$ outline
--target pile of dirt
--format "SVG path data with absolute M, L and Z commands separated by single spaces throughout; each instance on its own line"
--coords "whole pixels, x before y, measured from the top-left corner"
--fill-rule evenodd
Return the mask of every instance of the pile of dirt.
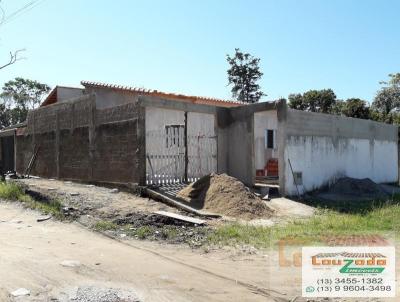
M 196 208 L 219 214 L 248 220 L 263 217 L 270 217 L 273 212 L 263 200 L 253 193 L 241 182 L 235 178 L 224 174 L 210 174 L 202 178 L 181 190 L 176 196 L 187 202 L 192 206 Z
M 339 200 L 343 199 L 354 200 L 377 200 L 387 198 L 388 194 L 381 185 L 374 182 L 369 178 L 361 179 L 357 179 L 348 177 L 344 177 L 337 180 L 333 185 L 319 193 L 318 196 L 326 199 Z

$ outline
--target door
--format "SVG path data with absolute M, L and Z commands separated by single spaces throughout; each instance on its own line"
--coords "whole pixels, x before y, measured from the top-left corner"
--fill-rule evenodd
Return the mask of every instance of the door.
M 10 171 L 14 171 L 15 167 L 14 146 L 14 136 L 3 136 L 5 137 L 1 137 L 1 151 L 2 159 L 1 157 L 2 167 L 2 173 L 6 173 Z

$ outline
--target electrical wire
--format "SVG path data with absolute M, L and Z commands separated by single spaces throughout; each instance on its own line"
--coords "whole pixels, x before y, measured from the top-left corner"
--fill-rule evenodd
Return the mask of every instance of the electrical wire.
M 34 0 L 32 1 L 31 1 L 26 4 L 9 15 L 4 17 L 3 18 L 2 23 L 1 21 L 0 26 L 4 25 L 14 20 L 23 14 L 31 10 L 36 7 L 40 4 L 46 0 Z

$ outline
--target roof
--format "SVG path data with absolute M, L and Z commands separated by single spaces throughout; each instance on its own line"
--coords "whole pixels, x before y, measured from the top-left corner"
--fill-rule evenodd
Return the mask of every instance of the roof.
M 191 96 L 180 94 L 163 92 L 156 90 L 134 87 L 111 84 L 99 82 L 85 81 L 81 81 L 81 83 L 84 87 L 103 88 L 129 92 L 136 93 L 136 94 L 152 96 L 174 100 L 186 101 L 199 104 L 213 105 L 217 106 L 228 107 L 234 107 L 247 104 L 242 102 L 236 101 L 205 97 L 197 96 Z

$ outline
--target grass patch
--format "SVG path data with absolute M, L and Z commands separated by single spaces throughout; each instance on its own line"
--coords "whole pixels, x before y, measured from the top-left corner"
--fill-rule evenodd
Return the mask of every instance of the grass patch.
M 99 221 L 92 227 L 97 231 L 107 231 L 111 230 L 114 231 L 118 229 L 119 227 L 118 225 L 110 221 Z
M 62 219 L 65 217 L 62 213 L 62 203 L 57 200 L 42 200 L 44 201 L 34 199 L 30 195 L 26 194 L 23 188 L 17 184 L 12 182 L 0 182 L 0 199 L 3 199 L 11 201 L 18 201 L 24 204 L 25 207 L 36 210 L 40 211 L 45 214 L 51 215 L 56 218 Z
M 153 231 L 151 227 L 149 226 L 142 226 L 138 228 L 134 231 L 134 233 L 137 237 L 138 236 L 139 239 L 144 239 L 153 234 Z
M 213 244 L 224 245 L 238 245 L 248 244 L 258 247 L 267 248 L 275 244 L 277 240 L 284 239 L 293 239 L 300 240 L 306 243 L 318 243 L 327 236 L 350 235 L 358 235 L 379 234 L 383 235 L 391 233 L 397 236 L 400 232 L 400 204 L 387 204 L 362 213 L 342 213 L 329 210 L 322 210 L 316 215 L 308 219 L 294 221 L 284 225 L 270 227 L 252 226 L 235 223 L 220 226 L 208 236 L 208 241 Z
M 167 227 L 162 229 L 162 235 L 165 239 L 172 240 L 176 239 L 179 235 L 179 233 L 177 229 L 175 228 L 169 228 Z
M 21 200 L 21 198 L 24 198 L 28 195 L 26 195 L 21 187 L 14 183 L 12 183 L 0 182 L 0 198 L 13 201 Z

